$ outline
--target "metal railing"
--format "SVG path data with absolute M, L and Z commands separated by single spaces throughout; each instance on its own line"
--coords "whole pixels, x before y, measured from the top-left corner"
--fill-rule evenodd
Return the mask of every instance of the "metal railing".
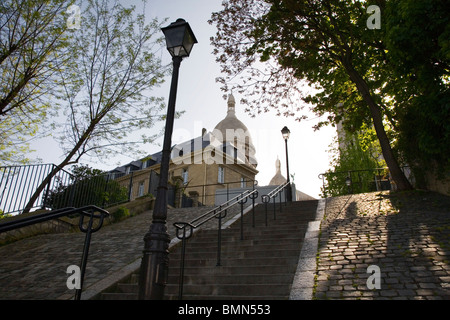
M 214 218 L 218 218 L 217 258 L 216 266 L 221 266 L 221 243 L 222 219 L 226 217 L 227 213 L 227 210 L 239 203 L 241 207 L 241 221 L 243 217 L 243 206 L 249 197 L 253 200 L 253 210 L 255 205 L 254 201 L 258 195 L 258 191 L 255 189 L 251 191 L 247 190 L 205 213 L 189 222 L 176 222 L 173 224 L 176 229 L 176 237 L 182 241 L 181 247 L 180 272 L 179 289 L 179 300 L 182 299 L 184 280 L 184 267 L 185 261 L 186 241 L 194 234 L 194 229 L 198 228 Z M 241 223 L 241 239 L 243 239 L 243 224 Z
M 239 181 L 234 181 L 218 183 L 210 183 L 206 184 L 192 185 L 189 183 L 178 184 L 177 187 L 181 192 L 183 197 L 181 207 L 204 206 L 214 206 L 221 202 L 220 198 L 225 198 L 227 200 L 242 193 L 242 189 L 249 188 L 253 189 L 257 184 L 257 180 L 247 179 Z M 222 193 L 219 196 L 218 191 Z
M 81 260 L 80 275 L 80 287 L 75 290 L 75 300 L 80 300 L 89 251 L 91 235 L 99 230 L 102 226 L 105 217 L 109 215 L 109 212 L 95 206 L 91 205 L 79 208 L 66 208 L 38 214 L 23 218 L 18 219 L 0 224 L 0 233 L 5 232 L 58 218 L 65 216 L 69 216 L 77 214 L 80 214 L 79 227 L 80 231 L 86 234 L 83 249 Z M 89 216 L 89 220 L 85 226 L 84 218 Z M 94 228 L 94 219 L 100 220 Z M 94 214 L 98 211 L 99 215 Z
M 50 174 L 59 166 L 52 164 L 31 165 L 0 167 L 0 215 L 15 215 L 21 213 L 25 210 L 48 209 L 52 210 L 69 207 L 80 207 L 88 205 L 93 205 L 103 208 L 131 201 L 147 194 L 156 195 L 159 177 L 155 171 L 134 171 L 128 174 L 112 172 L 79 176 L 62 169 L 49 179 Z M 234 195 L 236 191 L 230 188 L 238 186 L 254 187 L 256 180 L 245 179 L 241 181 L 200 185 L 181 184 L 169 185 L 169 204 L 173 206 L 177 205 L 183 207 L 193 206 L 194 200 L 196 205 L 210 205 L 215 203 L 216 189 L 223 189 L 226 194 L 227 200 Z M 32 205 L 29 201 L 39 187 L 47 179 L 49 180 Z
M 244 205 L 250 198 L 252 201 L 252 227 L 255 227 L 255 199 L 257 199 L 259 195 L 258 190 L 255 189 L 251 190 L 247 190 L 196 218 L 190 222 L 176 222 L 173 224 L 176 229 L 176 235 L 179 240 L 181 240 L 181 255 L 180 264 L 179 287 L 178 299 L 182 300 L 183 293 L 186 247 L 186 242 L 194 233 L 194 229 L 198 228 L 214 218 L 218 218 L 217 249 L 217 261 L 216 266 L 221 266 L 221 248 L 222 219 L 226 217 L 228 209 L 238 204 L 240 205 L 240 239 L 244 241 L 244 228 L 243 219 Z M 281 191 L 285 190 L 285 202 L 287 205 L 286 198 L 286 193 L 285 189 L 289 184 L 288 182 L 275 188 L 268 195 L 262 195 L 262 201 L 265 202 L 266 208 L 266 227 L 267 225 L 267 203 L 263 199 L 274 199 L 280 194 L 280 211 L 281 209 Z M 275 214 L 275 201 L 274 204 L 274 220 L 276 219 Z
M 32 195 L 41 183 L 57 166 L 53 164 L 40 164 L 36 165 L 6 166 L 0 167 L 0 209 L 5 214 L 15 214 L 19 213 L 24 209 Z M 41 208 L 45 207 L 44 203 L 52 189 L 57 188 L 57 185 L 68 185 L 74 181 L 73 175 L 65 170 L 61 169 L 53 179 L 51 179 L 39 196 L 38 200 L 32 205 L 32 208 Z
M 265 206 L 265 224 L 267 227 L 268 223 L 268 215 L 267 206 L 270 201 L 270 199 L 273 199 L 273 219 L 276 220 L 276 198 L 279 194 L 279 203 L 280 213 L 282 210 L 282 198 L 281 191 L 284 191 L 285 199 L 285 205 L 287 205 L 287 186 L 291 183 L 287 182 L 284 184 L 279 186 L 266 195 L 262 195 L 261 199 Z
M 395 190 L 396 186 L 390 175 L 388 168 L 374 168 L 372 169 L 359 169 L 343 171 L 337 171 L 335 172 L 331 171 L 319 174 L 317 178 L 322 179 L 322 195 L 324 198 L 349 194 L 353 194 L 377 191 L 390 190 Z M 409 169 L 406 165 L 402 170 L 410 181 L 412 183 L 413 178 Z
M 133 199 L 132 191 L 133 187 L 133 174 L 117 173 L 102 173 L 83 176 L 77 176 L 63 169 L 59 169 L 55 175 L 49 178 L 51 174 L 58 166 L 51 164 L 39 164 L 35 165 L 28 165 L 0 167 L 0 214 L 7 215 L 19 215 L 23 210 L 50 209 L 54 210 L 69 207 L 81 207 L 89 205 L 94 205 L 102 208 L 127 202 Z M 47 179 L 49 180 L 34 202 L 30 204 L 30 200 L 39 187 Z M 154 182 L 151 178 L 149 189 L 153 188 Z

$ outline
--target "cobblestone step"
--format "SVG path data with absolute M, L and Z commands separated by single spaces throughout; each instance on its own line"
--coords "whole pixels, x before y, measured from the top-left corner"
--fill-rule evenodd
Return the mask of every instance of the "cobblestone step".
M 250 211 L 244 218 L 244 234 L 245 240 L 240 240 L 240 221 L 236 221 L 229 229 L 223 230 L 222 237 L 221 266 L 217 266 L 217 230 L 202 230 L 189 240 L 186 249 L 186 256 L 184 274 L 184 287 L 183 292 L 188 299 L 204 298 L 205 296 L 240 299 L 245 299 L 249 297 L 287 299 L 294 274 L 296 269 L 302 241 L 307 227 L 307 222 L 313 218 L 317 202 L 312 202 L 305 210 L 305 204 L 294 203 L 284 208 L 282 212 L 277 214 L 277 221 L 271 221 L 269 226 L 252 227 L 252 219 Z M 178 288 L 180 269 L 180 259 L 179 246 L 169 256 L 169 269 L 168 284 L 165 291 L 167 299 L 173 299 L 178 297 Z M 137 280 L 138 276 L 134 275 L 134 280 L 117 286 L 116 293 L 108 293 L 103 296 L 104 299 L 122 299 L 122 293 L 125 299 L 137 294 L 138 290 Z M 256 212 L 260 214 L 265 209 L 259 206 Z M 296 209 L 301 206 L 302 212 Z M 256 220 L 259 224 L 262 220 Z

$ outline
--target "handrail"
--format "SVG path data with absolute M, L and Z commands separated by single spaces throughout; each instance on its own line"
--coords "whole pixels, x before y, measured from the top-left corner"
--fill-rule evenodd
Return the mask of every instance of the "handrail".
M 199 227 L 213 218 L 217 216 L 215 214 L 218 209 L 220 210 L 216 213 L 218 214 L 221 211 L 223 211 L 231 207 L 237 203 L 231 203 L 237 201 L 237 199 L 241 198 L 244 194 L 249 192 L 249 190 L 246 190 L 240 194 L 208 211 L 202 215 L 194 219 L 189 223 L 195 228 Z M 215 213 L 208 218 L 207 218 L 196 225 L 192 225 L 195 222 L 211 214 L 211 213 Z M 178 226 L 178 224 L 185 224 L 185 222 L 175 222 L 174 225 L 177 228 L 182 230 L 183 226 Z
M 76 289 L 74 300 L 80 300 L 88 256 L 91 237 L 91 234 L 99 230 L 102 226 L 105 217 L 109 215 L 108 211 L 92 205 L 77 208 L 72 208 L 72 207 L 60 209 L 34 215 L 3 223 L 0 224 L 0 233 L 12 230 L 58 218 L 63 216 L 67 216 L 75 214 L 81 214 L 79 222 L 79 227 L 80 231 L 86 234 L 85 239 L 81 261 L 80 276 L 80 287 Z M 93 222 L 95 218 L 99 219 L 98 225 L 93 229 Z M 84 218 L 89 216 L 89 219 L 87 227 L 84 226 Z M 99 212 L 101 215 L 95 215 L 94 212 Z
M 185 256 L 186 242 L 193 234 L 194 230 L 214 218 L 218 218 L 218 233 L 217 266 L 221 266 L 221 239 L 222 219 L 226 217 L 228 209 L 237 204 L 241 204 L 241 241 L 243 238 L 243 205 L 247 202 L 248 198 L 252 198 L 253 214 L 254 215 L 255 200 L 258 196 L 258 190 L 254 189 L 252 191 L 246 190 L 237 196 L 219 205 L 200 216 L 194 219 L 190 222 L 177 222 L 173 223 L 176 229 L 176 237 L 182 241 L 180 268 L 179 293 L 179 300 L 182 299 L 184 279 L 184 268 Z M 186 230 L 189 226 L 189 232 L 187 235 Z M 182 229 L 182 235 L 179 234 Z M 194 223 L 200 220 L 197 224 Z
M 275 221 L 276 219 L 276 215 L 275 204 L 276 198 L 279 193 L 280 197 L 280 212 L 282 211 L 281 198 L 281 191 L 285 189 L 290 183 L 291 182 L 287 182 L 277 187 L 270 192 L 266 195 L 262 195 L 261 198 L 262 201 L 265 205 L 265 222 L 266 226 L 268 225 L 267 210 L 267 205 L 271 198 L 272 200 L 273 198 L 273 216 Z M 286 190 L 285 193 L 285 204 L 287 204 Z

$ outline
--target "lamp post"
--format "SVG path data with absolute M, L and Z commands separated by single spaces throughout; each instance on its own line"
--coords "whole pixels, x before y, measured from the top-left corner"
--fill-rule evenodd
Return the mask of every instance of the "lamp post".
M 168 274 L 168 250 L 170 239 L 167 229 L 166 223 L 168 198 L 168 182 L 172 135 L 175 113 L 175 105 L 178 81 L 180 63 L 184 57 L 188 57 L 194 45 L 197 41 L 188 23 L 184 19 L 179 19 L 172 23 L 168 26 L 161 29 L 165 36 L 167 48 L 172 57 L 173 65 L 173 71 L 169 97 L 161 164 L 160 171 L 160 176 L 156 199 L 150 229 L 144 237 L 144 244 L 143 257 L 141 263 L 139 282 L 139 300 L 157 299 L 162 300 L 164 295 L 164 290 Z
M 289 138 L 290 134 L 290 131 L 286 126 L 281 130 L 282 134 L 282 135 L 285 141 L 286 158 L 287 178 L 287 182 L 289 183 L 287 187 L 287 201 L 291 202 L 292 200 L 292 190 L 290 182 L 289 166 L 288 157 L 288 147 L 287 142 Z
M 348 194 L 351 194 L 352 192 L 352 181 L 350 172 L 349 170 L 348 175 L 345 181 L 345 182 L 347 186 L 348 192 Z

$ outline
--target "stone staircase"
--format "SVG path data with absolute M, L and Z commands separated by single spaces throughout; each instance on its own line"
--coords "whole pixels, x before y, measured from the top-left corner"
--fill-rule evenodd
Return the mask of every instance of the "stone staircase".
M 190 300 L 205 300 L 218 299 L 225 300 L 236 299 L 257 300 L 268 299 L 273 300 L 289 298 L 291 285 L 296 271 L 303 240 L 309 221 L 314 221 L 318 200 L 293 202 L 286 205 L 282 203 L 282 212 L 276 203 L 276 220 L 273 219 L 273 204 L 268 204 L 268 226 L 265 225 L 265 210 L 264 205 L 260 205 L 255 208 L 255 227 L 252 227 L 252 210 L 244 216 L 244 240 L 241 240 L 240 219 L 226 229 L 222 230 L 221 266 L 217 266 L 217 230 L 201 230 L 187 241 L 184 278 L 183 299 Z M 138 274 L 137 272 L 100 295 L 98 299 L 133 300 L 138 298 Z M 178 299 L 179 277 L 180 270 L 181 246 L 177 245 L 171 249 L 170 255 L 168 283 L 165 289 L 165 299 Z

